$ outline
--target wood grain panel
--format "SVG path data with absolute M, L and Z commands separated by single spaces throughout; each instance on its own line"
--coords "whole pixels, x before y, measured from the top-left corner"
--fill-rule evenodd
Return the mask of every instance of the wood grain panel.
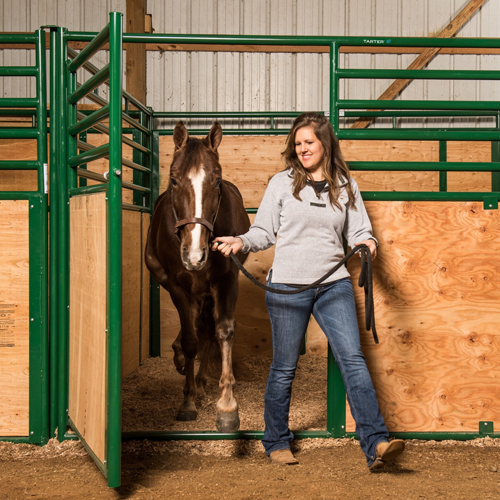
M 29 436 L 29 265 L 29 202 L 25 200 L 0 200 L 0 253 L 2 260 L 0 268 L 0 436 Z
M 37 141 L 32 139 L 0 139 L 0 161 L 6 161 L 10 160 L 15 161 L 37 160 Z M 31 171 L 0 170 L 0 190 L 5 191 L 37 191 L 37 172 Z
M 122 379 L 139 367 L 140 361 L 141 319 L 141 275 L 143 263 L 141 243 L 141 212 L 123 210 L 122 215 L 122 326 Z
M 486 141 L 464 141 L 460 142 L 454 141 L 447 142 L 447 161 L 454 162 L 491 162 L 491 143 Z M 491 191 L 492 186 L 491 181 L 491 172 L 448 172 L 448 191 L 464 192 L 475 191 L 484 192 Z
M 106 404 L 106 374 L 107 358 L 106 353 L 107 325 L 107 216 L 105 192 L 92 195 L 72 197 L 70 201 L 70 347 L 69 370 L 69 416 L 84 439 L 100 460 L 104 462 L 105 456 Z
M 484 211 L 481 204 L 452 202 L 431 203 L 367 202 L 367 208 L 380 243 L 379 254 L 374 270 L 374 292 L 379 345 L 374 344 L 370 333 L 363 329 L 364 308 L 361 290 L 356 291 L 362 343 L 384 417 L 390 431 L 477 431 L 480 420 L 496 421 L 500 420 L 500 394 L 497 387 L 500 376 L 500 336 L 498 332 L 500 291 L 500 216 L 497 210 Z M 349 269 L 356 276 L 358 262 L 353 261 Z M 354 431 L 354 423 L 349 416 L 347 431 Z

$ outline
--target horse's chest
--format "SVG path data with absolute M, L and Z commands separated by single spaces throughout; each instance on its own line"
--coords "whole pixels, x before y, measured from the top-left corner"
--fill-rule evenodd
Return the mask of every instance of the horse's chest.
M 187 294 L 191 296 L 193 299 L 202 299 L 207 295 L 211 294 L 211 278 L 206 272 L 196 272 L 182 271 L 176 274 L 176 279 L 177 285 L 183 288 Z

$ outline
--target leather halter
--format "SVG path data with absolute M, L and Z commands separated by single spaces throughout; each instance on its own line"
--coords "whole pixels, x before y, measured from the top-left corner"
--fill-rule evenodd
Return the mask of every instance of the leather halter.
M 215 223 L 219 210 L 221 202 L 222 194 L 222 190 L 219 186 L 219 192 L 217 208 L 214 215 L 212 223 L 204 218 L 199 218 L 195 217 L 178 220 L 174 205 L 174 198 L 173 189 L 171 186 L 171 202 L 172 208 L 176 222 L 175 227 L 175 233 L 178 237 L 179 229 L 189 224 L 200 224 L 206 227 L 209 231 L 212 236 Z

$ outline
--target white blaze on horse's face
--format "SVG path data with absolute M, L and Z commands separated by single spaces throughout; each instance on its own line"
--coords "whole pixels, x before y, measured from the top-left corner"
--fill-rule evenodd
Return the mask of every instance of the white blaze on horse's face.
M 188 265 L 193 269 L 201 269 L 205 264 L 208 255 L 205 246 L 201 243 L 202 228 L 202 224 L 191 224 L 191 244 L 187 254 Z M 205 172 L 202 164 L 200 167 L 197 171 L 190 170 L 192 171 L 187 175 L 191 182 L 194 193 L 195 211 L 194 218 L 202 218 L 203 194 L 203 184 L 205 177 Z

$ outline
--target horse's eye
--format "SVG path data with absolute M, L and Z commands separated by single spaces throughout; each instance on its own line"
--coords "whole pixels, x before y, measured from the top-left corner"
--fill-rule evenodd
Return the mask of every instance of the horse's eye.
M 177 184 L 178 184 L 176 179 L 173 176 L 172 178 L 171 176 L 170 181 L 172 185 L 173 186 L 177 186 Z
M 216 188 L 220 188 L 222 181 L 222 179 L 220 178 L 216 180 L 215 185 L 214 187 Z

